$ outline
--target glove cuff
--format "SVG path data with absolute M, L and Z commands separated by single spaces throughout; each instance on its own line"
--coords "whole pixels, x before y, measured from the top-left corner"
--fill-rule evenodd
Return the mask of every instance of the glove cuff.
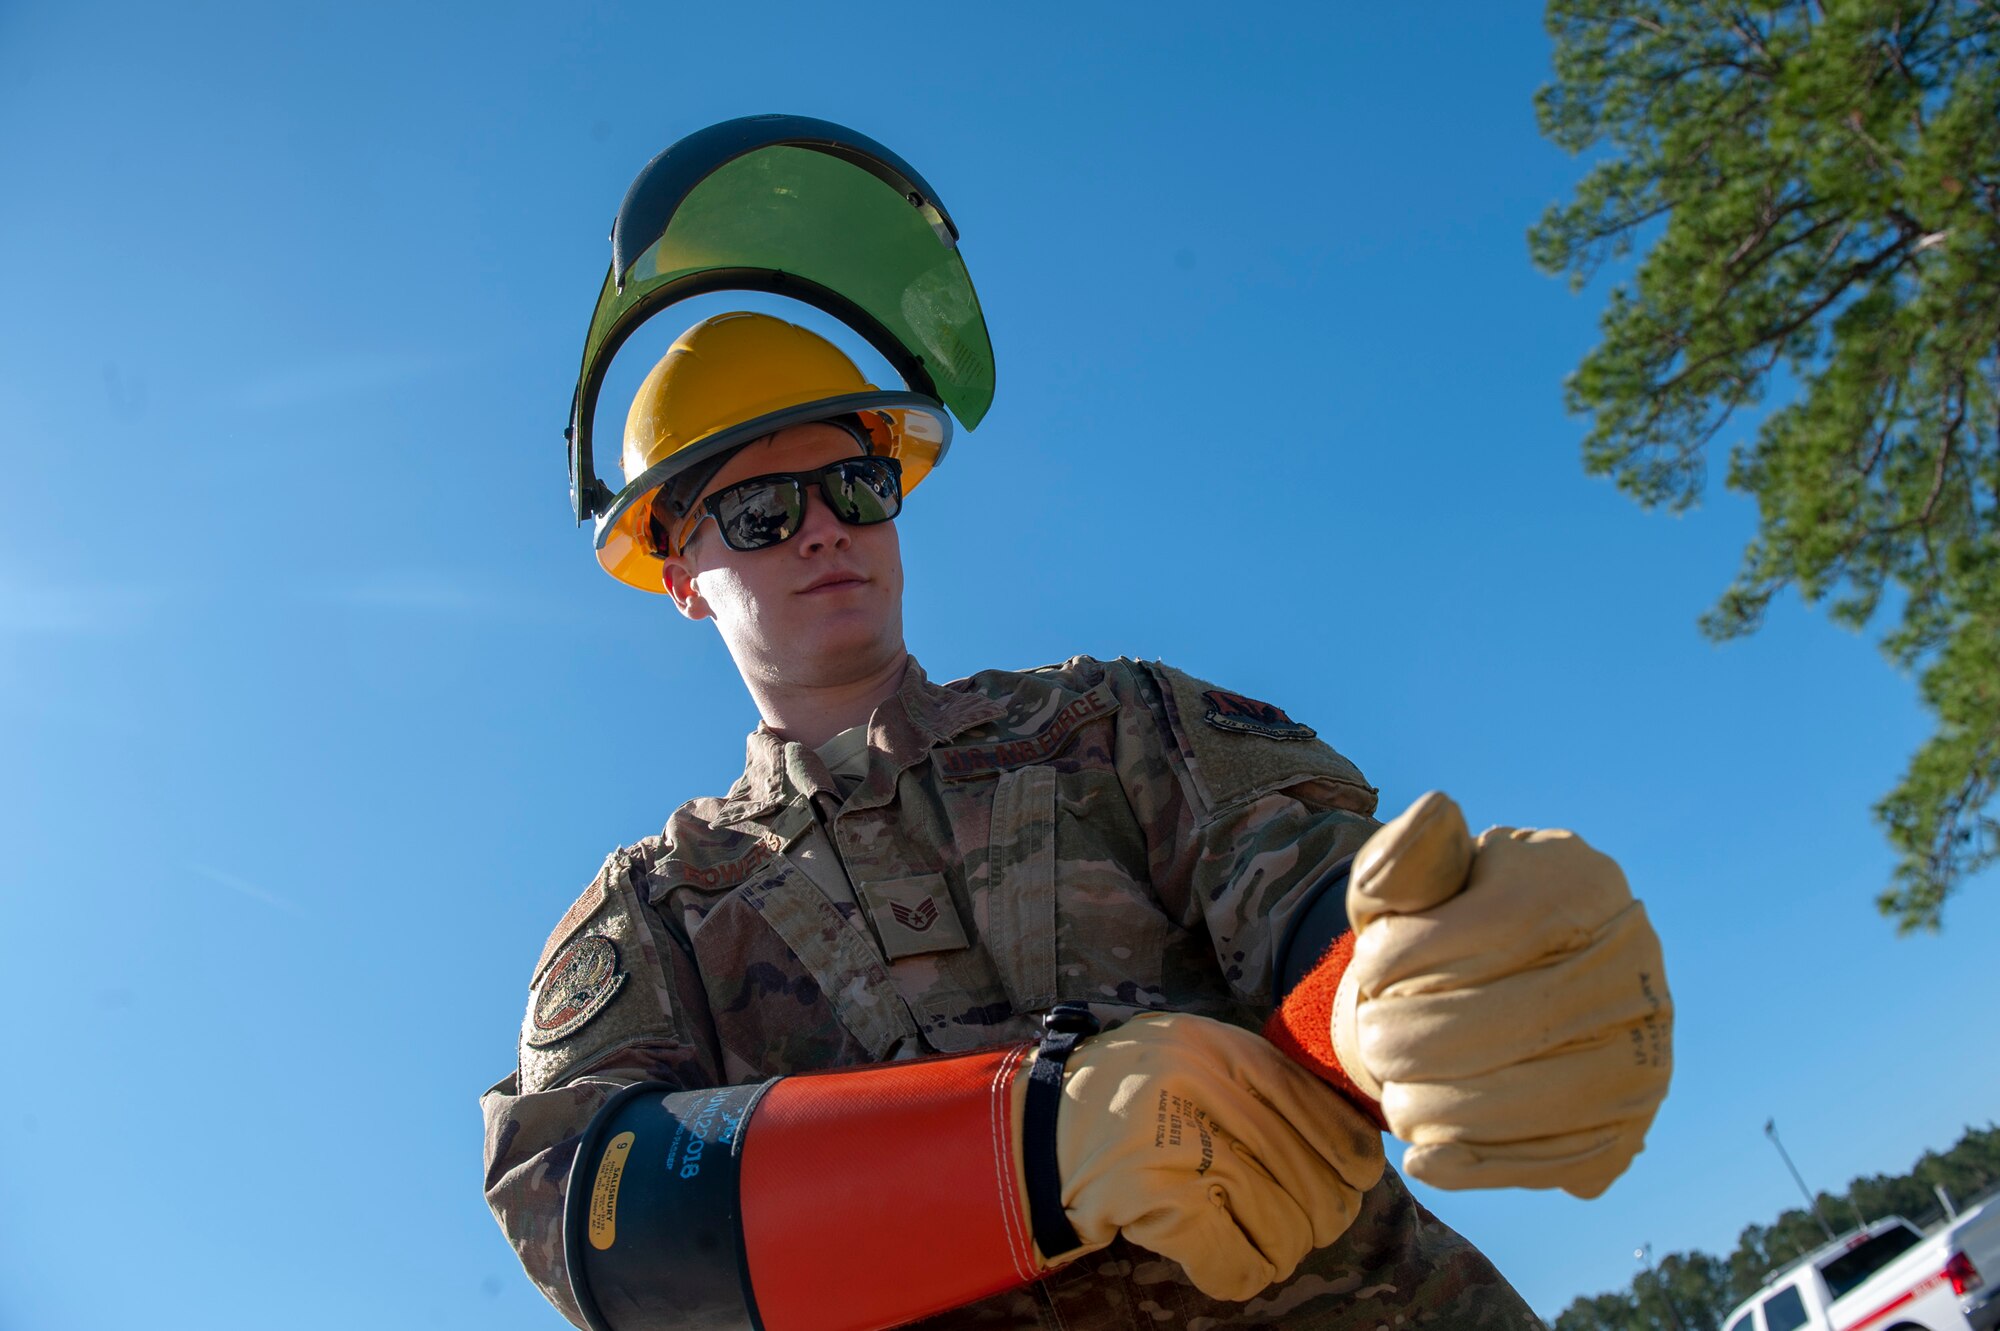
M 1352 959 L 1357 934 L 1350 930 L 1335 938 L 1317 964 L 1294 986 L 1264 1025 L 1262 1034 L 1272 1045 L 1340 1091 L 1379 1128 L 1387 1128 L 1378 1098 L 1381 1089 L 1357 1058 L 1344 1061 L 1336 1045 L 1335 1029 L 1341 982 Z M 1352 1021 L 1352 1010 L 1345 1015 Z
M 1057 1123 L 1066 1064 L 1079 1042 L 1099 1033 L 1100 1023 L 1085 1004 L 1063 1003 L 1043 1017 L 1044 1033 L 1026 1074 L 1027 1084 L 1022 1124 L 1021 1144 L 1026 1196 L 1034 1241 L 1042 1260 L 1053 1266 L 1084 1245 L 1070 1221 L 1063 1203 L 1058 1147 Z

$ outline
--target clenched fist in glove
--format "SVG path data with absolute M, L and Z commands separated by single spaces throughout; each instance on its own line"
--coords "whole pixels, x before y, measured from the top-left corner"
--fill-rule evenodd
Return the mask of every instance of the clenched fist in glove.
M 1380 1104 L 1391 1131 L 1410 1144 L 1405 1171 L 1437 1187 L 1557 1186 L 1585 1199 L 1602 1193 L 1637 1153 L 1670 1081 L 1672 1009 L 1658 940 L 1616 863 L 1568 831 L 1492 828 L 1474 841 L 1455 802 L 1432 791 L 1372 836 L 1357 857 L 1346 897 L 1355 950 L 1335 992 L 1331 1037 L 1343 1070 Z
M 1274 1281 L 1288 1278 L 1310 1251 L 1335 1241 L 1356 1219 L 1363 1194 L 1382 1177 L 1384 1159 L 1378 1130 L 1342 1097 L 1252 1033 L 1196 1015 L 1145 1015 L 1080 1044 L 1070 1061 L 1056 1128 L 1063 1206 L 1086 1247 L 1101 1247 L 1118 1235 L 1180 1263 L 1196 1286 L 1215 1299 L 1246 1301 Z

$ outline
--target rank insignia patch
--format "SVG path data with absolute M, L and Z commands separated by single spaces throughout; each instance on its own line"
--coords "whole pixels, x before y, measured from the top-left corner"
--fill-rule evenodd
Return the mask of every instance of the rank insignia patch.
M 856 882 L 856 891 L 881 942 L 884 957 L 892 962 L 911 956 L 964 949 L 971 946 L 942 874 L 927 874 L 899 879 Z
M 896 921 L 912 932 L 920 933 L 928 931 L 940 916 L 934 899 L 926 896 L 918 906 L 911 908 L 898 901 L 891 901 L 891 912 Z
M 1204 721 L 1222 730 L 1282 740 L 1307 740 L 1315 738 L 1317 733 L 1313 728 L 1293 720 L 1281 708 L 1237 694 L 1220 690 L 1208 690 L 1201 695 L 1206 706 Z
M 554 959 L 535 997 L 526 1044 L 537 1047 L 549 1046 L 571 1035 L 604 1010 L 627 977 L 618 968 L 618 951 L 611 939 L 600 934 L 588 934 L 572 942 Z

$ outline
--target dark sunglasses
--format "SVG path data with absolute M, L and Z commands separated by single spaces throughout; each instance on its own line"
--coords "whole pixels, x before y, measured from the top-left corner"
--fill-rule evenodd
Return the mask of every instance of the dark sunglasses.
M 878 524 L 896 518 L 902 503 L 901 466 L 896 458 L 872 455 L 845 459 L 811 472 L 774 474 L 750 478 L 721 490 L 701 501 L 701 512 L 676 545 L 684 552 L 702 522 L 713 517 L 726 544 L 733 550 L 748 552 L 775 546 L 794 537 L 803 525 L 808 487 L 816 484 L 827 507 L 844 524 L 858 526 Z

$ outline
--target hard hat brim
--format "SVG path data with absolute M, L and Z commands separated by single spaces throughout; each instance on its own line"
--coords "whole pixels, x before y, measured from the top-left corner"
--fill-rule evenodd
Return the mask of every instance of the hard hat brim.
M 903 463 L 903 490 L 912 490 L 946 454 L 952 434 L 951 418 L 939 401 L 917 392 L 877 390 L 821 399 L 766 414 L 716 432 L 681 449 L 626 483 L 596 521 L 594 545 L 603 569 L 621 581 L 645 591 L 665 595 L 662 558 L 655 554 L 646 529 L 652 496 L 673 478 L 732 449 L 790 427 L 866 410 L 889 418 L 893 442 L 888 452 Z

